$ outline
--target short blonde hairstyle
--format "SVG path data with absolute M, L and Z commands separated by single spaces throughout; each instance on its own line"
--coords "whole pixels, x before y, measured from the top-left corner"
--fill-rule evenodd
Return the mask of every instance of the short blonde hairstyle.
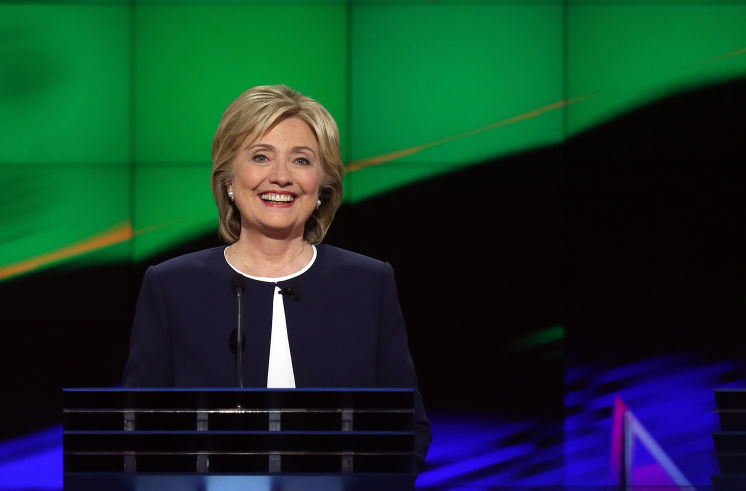
M 256 86 L 246 91 L 231 103 L 223 114 L 213 141 L 211 186 L 219 213 L 219 233 L 227 243 L 232 243 L 238 240 L 241 228 L 241 219 L 239 211 L 228 195 L 226 185 L 233 180 L 233 165 L 242 145 L 246 141 L 251 144 L 263 135 L 270 127 L 286 118 L 297 117 L 306 122 L 313 132 L 319 145 L 322 170 L 320 193 L 321 205 L 314 211 L 305 224 L 303 238 L 310 243 L 319 243 L 324 237 L 342 200 L 342 181 L 344 170 L 341 155 L 339 132 L 336 122 L 328 111 L 318 102 L 285 85 Z

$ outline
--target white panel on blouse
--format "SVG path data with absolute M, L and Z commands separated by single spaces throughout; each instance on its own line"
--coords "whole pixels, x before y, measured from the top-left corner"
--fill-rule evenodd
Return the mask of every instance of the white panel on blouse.
M 251 276 L 241 272 L 230 263 L 224 253 L 226 261 L 232 269 L 246 277 L 259 281 L 275 283 L 274 289 L 270 348 L 267 381 L 267 388 L 295 388 L 295 382 L 288 336 L 283 297 L 276 283 L 294 278 L 302 274 L 312 266 L 317 256 L 317 249 L 313 246 L 313 255 L 309 263 L 300 270 L 289 275 L 276 278 Z

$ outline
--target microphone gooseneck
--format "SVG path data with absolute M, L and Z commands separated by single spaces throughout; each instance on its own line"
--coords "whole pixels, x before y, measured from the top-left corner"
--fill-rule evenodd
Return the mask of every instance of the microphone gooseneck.
M 245 290 L 245 279 L 242 275 L 236 274 L 231 281 L 231 288 L 236 296 L 237 306 L 237 325 L 235 331 L 235 374 L 236 386 L 243 389 L 242 366 L 242 353 L 244 345 L 244 341 L 242 333 L 241 323 L 241 311 L 242 297 Z

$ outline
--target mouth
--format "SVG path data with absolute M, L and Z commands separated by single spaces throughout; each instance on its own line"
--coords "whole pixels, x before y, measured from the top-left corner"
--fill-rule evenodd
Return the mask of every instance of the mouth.
M 288 193 L 277 193 L 267 192 L 259 195 L 260 199 L 267 203 L 286 204 L 292 203 L 296 199 L 296 195 Z

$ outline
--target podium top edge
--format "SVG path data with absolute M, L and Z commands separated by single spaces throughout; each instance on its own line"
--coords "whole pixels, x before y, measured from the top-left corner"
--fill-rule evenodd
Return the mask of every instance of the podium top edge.
M 267 436 L 280 438 L 288 436 L 298 435 L 321 436 L 342 436 L 346 437 L 361 436 L 415 436 L 415 430 L 355 430 L 351 431 L 333 430 L 284 430 L 280 431 L 260 430 L 135 430 L 131 431 L 117 430 L 64 430 L 63 435 L 75 436 L 80 435 L 94 436 L 98 435 L 147 436 L 176 436 L 180 435 L 191 436 L 202 436 L 206 438 L 210 436 Z
M 76 388 L 62 388 L 63 392 L 160 392 L 164 391 L 175 392 L 339 392 L 337 393 L 350 392 L 364 393 L 369 392 L 373 393 L 394 392 L 405 393 L 414 392 L 415 388 L 244 388 L 222 387 L 217 388 L 213 387 L 204 388 L 194 387 L 190 388 L 158 387 L 129 388 L 117 387 L 87 388 Z

